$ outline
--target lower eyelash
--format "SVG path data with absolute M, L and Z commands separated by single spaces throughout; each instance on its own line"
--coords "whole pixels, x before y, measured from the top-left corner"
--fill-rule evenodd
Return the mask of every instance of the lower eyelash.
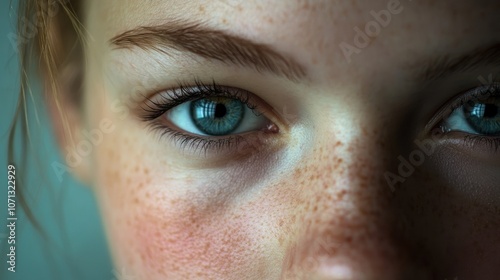
M 475 147 L 477 145 L 482 145 L 486 144 L 496 152 L 499 151 L 500 147 L 500 138 L 494 137 L 488 137 L 477 135 L 468 135 L 464 137 L 464 141 L 467 145 L 471 147 Z
M 206 155 L 208 151 L 221 151 L 225 149 L 231 149 L 237 147 L 242 141 L 244 137 L 237 135 L 233 135 L 226 137 L 222 138 L 214 139 L 203 138 L 198 136 L 194 136 L 175 130 L 158 122 L 154 122 L 149 125 L 151 130 L 158 133 L 160 139 L 167 137 L 179 146 L 181 150 L 189 149 L 193 151 L 202 153 Z

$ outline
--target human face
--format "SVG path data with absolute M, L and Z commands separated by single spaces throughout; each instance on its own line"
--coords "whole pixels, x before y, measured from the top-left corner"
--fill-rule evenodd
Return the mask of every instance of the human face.
M 109 128 L 89 158 L 93 185 L 101 209 L 117 271 L 123 271 L 139 279 L 443 279 L 490 279 L 500 273 L 500 153 L 498 136 L 468 137 L 474 133 L 462 129 L 460 116 L 448 121 L 453 102 L 467 95 L 468 90 L 481 87 L 481 81 L 499 77 L 500 2 L 493 0 L 471 1 L 412 1 L 408 0 L 344 1 L 181 1 L 95 0 L 85 2 L 87 35 L 84 107 L 85 129 L 97 128 L 104 119 Z M 205 101 L 219 104 L 219 115 L 248 108 L 238 98 L 248 101 L 258 114 L 245 113 L 253 119 L 246 130 L 233 135 L 199 136 L 189 118 L 193 102 L 163 111 L 174 95 L 192 96 L 199 90 L 226 94 L 218 98 L 203 96 Z M 475 101 L 471 113 L 487 103 L 491 126 L 499 125 L 497 96 Z

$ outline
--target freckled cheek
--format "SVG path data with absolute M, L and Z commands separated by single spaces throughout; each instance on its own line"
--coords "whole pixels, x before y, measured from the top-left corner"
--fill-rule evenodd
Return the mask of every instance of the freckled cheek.
M 148 168 L 146 164 L 138 154 L 133 161 L 110 150 L 100 161 L 103 162 L 98 195 L 116 264 L 135 268 L 138 274 L 146 279 L 161 279 L 161 275 L 189 275 L 189 278 L 198 278 L 202 275 L 242 275 L 254 267 L 262 266 L 265 271 L 268 246 L 262 224 L 267 223 L 261 218 L 264 214 L 258 204 L 237 205 L 224 211 L 216 211 L 206 214 L 191 198 L 178 190 L 186 189 L 195 190 L 202 187 L 185 180 L 164 180 L 170 172 L 166 169 L 162 174 L 152 173 L 153 168 Z M 134 154 L 133 149 L 129 149 L 129 154 Z M 125 165 L 124 161 L 133 162 Z
M 140 258 L 142 266 L 148 267 L 160 274 L 195 274 L 199 276 L 208 274 L 224 276 L 237 274 L 242 268 L 251 266 L 253 262 L 252 245 L 257 241 L 253 239 L 249 225 L 244 218 L 231 218 L 218 221 L 205 220 L 196 222 L 189 210 L 185 211 L 184 207 L 174 208 L 166 205 L 169 209 L 160 207 L 146 211 L 139 217 L 131 217 L 132 221 L 131 230 L 133 239 L 142 241 L 140 246 L 136 252 Z
M 165 275 L 183 275 L 182 279 L 225 279 L 230 276 L 248 279 L 249 271 L 259 279 L 264 279 L 276 274 L 281 260 L 278 247 L 278 235 L 275 226 L 289 224 L 289 209 L 280 209 L 289 199 L 288 195 L 278 192 L 282 187 L 266 187 L 266 195 L 255 195 L 237 202 L 227 200 L 225 206 L 216 206 L 200 193 L 205 189 L 223 189 L 229 187 L 219 180 L 194 181 L 187 179 L 189 174 L 182 174 L 164 161 L 163 151 L 154 150 L 150 137 L 130 127 L 124 128 L 118 120 L 115 131 L 104 138 L 103 143 L 97 146 L 94 161 L 95 189 L 116 267 L 124 266 L 141 279 L 164 279 Z M 205 205 L 209 210 L 204 209 L 200 203 Z M 259 189 L 264 186 L 252 186 Z

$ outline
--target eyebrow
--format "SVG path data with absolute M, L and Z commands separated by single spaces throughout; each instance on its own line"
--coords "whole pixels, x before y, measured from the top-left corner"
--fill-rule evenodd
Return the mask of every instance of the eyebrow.
M 168 49 L 174 49 L 180 51 L 192 53 L 201 57 L 241 66 L 252 68 L 260 72 L 269 72 L 296 82 L 306 77 L 306 72 L 304 67 L 292 58 L 278 52 L 263 44 L 255 43 L 247 39 L 230 34 L 220 30 L 213 29 L 206 27 L 201 23 L 193 23 L 181 21 L 173 21 L 162 25 L 154 26 L 143 26 L 127 31 L 116 36 L 111 39 L 110 43 L 118 49 L 130 49 L 133 47 L 138 47 L 144 50 L 152 50 L 161 52 L 168 55 Z
M 423 68 L 419 75 L 421 80 L 426 81 L 432 81 L 457 73 L 463 72 L 474 69 L 482 65 L 500 65 L 500 44 L 493 44 L 495 45 L 477 49 L 467 54 L 453 58 L 448 55 L 438 57 L 434 59 Z

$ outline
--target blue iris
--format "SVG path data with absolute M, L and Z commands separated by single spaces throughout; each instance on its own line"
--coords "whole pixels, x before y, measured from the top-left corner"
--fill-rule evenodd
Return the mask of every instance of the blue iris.
M 194 101 L 191 102 L 190 114 L 194 123 L 199 130 L 208 135 L 218 136 L 229 134 L 237 129 L 245 114 L 245 104 L 237 99 L 221 97 L 213 97 L 211 98 L 205 98 Z
M 475 102 L 470 104 L 469 108 L 465 108 L 465 113 L 467 121 L 472 127 L 476 132 L 486 135 L 500 135 L 500 101 L 495 101 L 491 100 L 494 102 Z

